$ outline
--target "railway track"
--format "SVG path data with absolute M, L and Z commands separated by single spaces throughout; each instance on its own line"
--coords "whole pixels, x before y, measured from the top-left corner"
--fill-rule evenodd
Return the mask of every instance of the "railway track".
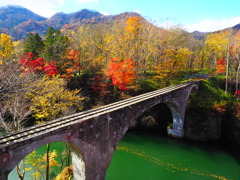
M 53 131 L 59 128 L 69 126 L 77 122 L 82 121 L 95 117 L 126 107 L 143 101 L 172 91 L 183 88 L 196 82 L 189 81 L 191 82 L 187 82 L 172 86 L 161 89 L 151 92 L 140 95 L 127 99 L 110 104 L 100 107 L 81 112 L 64 117 L 60 118 L 44 123 L 27 128 L 16 132 L 10 133 L 4 136 L 0 137 L 0 148 L 3 148 L 13 143 L 20 142 L 46 132 Z

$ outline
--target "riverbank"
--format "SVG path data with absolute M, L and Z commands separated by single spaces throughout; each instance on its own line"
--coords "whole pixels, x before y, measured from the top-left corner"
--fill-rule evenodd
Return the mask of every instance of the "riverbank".
M 219 141 L 231 144 L 236 144 L 236 146 L 240 146 L 240 120 L 235 116 L 236 112 L 236 100 L 233 95 L 227 94 L 226 96 L 225 92 L 216 85 L 216 79 L 213 78 L 209 80 L 205 80 L 200 83 L 199 89 L 197 93 L 192 95 L 189 100 L 189 104 L 186 112 L 185 127 L 185 138 L 200 141 Z

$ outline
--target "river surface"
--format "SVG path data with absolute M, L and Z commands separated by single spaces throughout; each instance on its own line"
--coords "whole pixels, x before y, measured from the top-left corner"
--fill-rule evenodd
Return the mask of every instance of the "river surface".
M 164 136 L 160 136 L 155 134 L 150 134 L 146 132 L 137 132 L 128 132 L 121 141 L 115 152 L 106 176 L 106 180 L 162 180 L 218 180 L 240 180 L 240 153 L 233 150 L 229 151 L 224 150 L 225 148 L 220 145 L 217 145 L 210 143 L 192 142 L 179 140 Z
M 121 141 L 115 152 L 109 168 L 106 175 L 106 180 L 219 180 L 240 180 L 240 153 L 231 149 L 231 151 L 226 151 L 222 145 L 218 145 L 211 143 L 206 143 L 185 141 L 164 136 L 153 134 L 147 132 L 133 131 L 135 132 L 129 131 Z M 16 180 L 18 179 L 15 172 L 12 172 L 8 180 Z M 40 154 L 44 154 L 47 150 L 42 146 L 38 151 Z M 58 142 L 50 147 L 60 147 L 61 142 Z M 27 179 L 32 179 L 30 175 Z

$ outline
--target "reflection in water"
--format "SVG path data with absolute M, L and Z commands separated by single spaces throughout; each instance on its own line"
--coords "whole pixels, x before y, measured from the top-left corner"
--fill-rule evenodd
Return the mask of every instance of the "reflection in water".
M 133 132 L 128 132 L 118 146 L 111 163 L 106 176 L 106 180 L 135 179 L 189 179 L 200 180 L 204 179 L 229 180 L 240 180 L 240 164 L 239 166 L 240 155 L 236 156 L 235 158 L 219 147 L 215 147 L 210 144 L 204 143 L 195 143 L 197 144 L 201 144 L 201 146 L 192 144 L 166 137 L 160 137 L 156 135 L 150 135 L 147 133 Z

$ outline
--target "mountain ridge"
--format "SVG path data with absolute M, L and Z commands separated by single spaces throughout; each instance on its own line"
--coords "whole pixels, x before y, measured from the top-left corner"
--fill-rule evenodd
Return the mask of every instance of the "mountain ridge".
M 109 22 L 121 19 L 125 19 L 134 16 L 140 17 L 146 21 L 141 15 L 135 12 L 125 12 L 115 15 L 104 15 L 97 11 L 85 9 L 76 12 L 68 13 L 58 12 L 49 18 L 46 18 L 35 13 L 22 6 L 10 5 L 6 6 L 0 7 L 0 33 L 4 33 L 12 36 L 14 40 L 18 40 L 26 38 L 27 34 L 31 32 L 35 33 L 39 33 L 40 35 L 44 35 L 49 27 L 51 26 L 56 29 L 62 29 L 67 25 L 72 27 L 75 26 L 80 26 L 86 24 L 95 24 L 101 22 Z M 191 33 L 196 39 L 200 39 L 204 37 L 207 33 L 196 31 Z M 240 29 L 240 24 L 236 24 L 235 26 L 231 27 L 236 31 Z
M 48 18 L 45 18 L 31 11 L 26 8 L 20 6 L 16 6 L 15 5 L 11 6 L 5 6 L 0 8 L 0 14 L 1 26 L 2 24 L 6 24 L 3 26 L 6 28 L 12 28 L 17 25 L 25 21 L 27 21 L 31 19 L 35 21 L 44 21 Z M 30 17 L 32 18 L 29 18 Z M 12 19 L 9 19 L 10 18 Z
M 133 12 L 126 12 L 116 15 L 104 15 L 99 12 L 91 10 L 85 9 L 75 12 L 67 14 L 68 13 L 59 12 L 55 14 L 49 18 L 42 17 L 31 11 L 21 6 L 10 5 L 8 6 L 0 7 L 0 33 L 4 33 L 10 35 L 14 40 L 18 40 L 26 38 L 27 34 L 31 32 L 35 33 L 39 33 L 41 35 L 45 34 L 48 28 L 51 26 L 56 29 L 62 29 L 66 25 L 73 26 L 77 26 L 86 24 L 103 22 L 108 21 L 119 19 L 123 19 L 132 16 L 138 16 L 144 19 L 140 14 Z

